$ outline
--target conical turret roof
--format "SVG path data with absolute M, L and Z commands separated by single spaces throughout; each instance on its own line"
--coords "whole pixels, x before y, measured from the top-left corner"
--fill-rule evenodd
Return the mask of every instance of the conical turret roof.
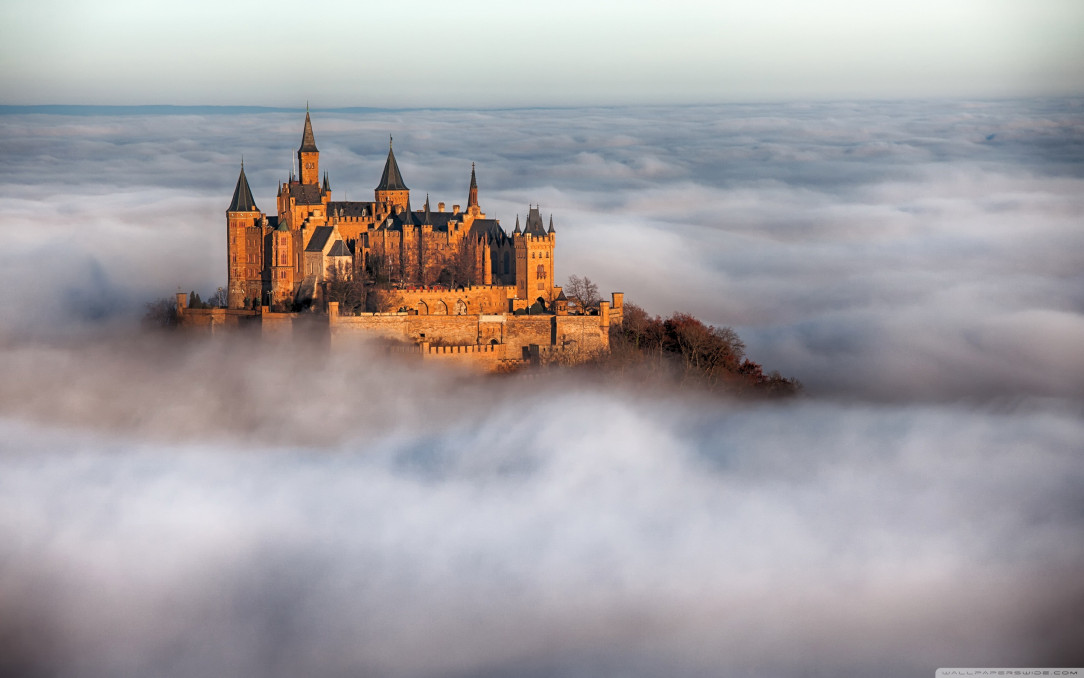
M 421 223 L 423 225 L 432 225 L 433 223 L 431 214 L 429 198 L 427 193 L 423 216 Z
M 551 213 L 549 220 L 549 225 L 547 233 L 551 234 L 555 233 L 553 222 L 553 217 Z
M 244 170 L 243 163 L 242 163 L 240 172 L 231 203 L 227 211 L 230 212 L 242 212 L 259 211 L 254 201 Z
M 299 152 L 318 152 L 315 142 L 311 124 L 310 116 L 308 110 L 306 110 L 306 116 L 304 125 L 303 136 Z
M 400 221 L 400 224 L 404 226 L 411 226 L 418 225 L 418 222 L 412 210 L 410 203 L 408 198 L 406 207 L 397 215 Z
M 404 183 L 397 164 L 392 147 L 391 139 L 389 139 L 389 151 L 387 159 L 380 182 L 376 190 L 409 190 Z

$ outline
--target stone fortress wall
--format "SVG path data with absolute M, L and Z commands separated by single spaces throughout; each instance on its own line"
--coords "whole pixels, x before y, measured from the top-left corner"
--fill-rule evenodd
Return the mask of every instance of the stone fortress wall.
M 177 293 L 178 324 L 191 330 L 213 333 L 219 330 L 250 327 L 267 336 L 290 336 L 301 329 L 325 332 L 332 351 L 350 351 L 366 340 L 382 340 L 389 343 L 389 352 L 398 355 L 413 356 L 443 364 L 457 364 L 487 370 L 509 369 L 543 360 L 564 360 L 578 362 L 609 350 L 611 327 L 620 325 L 623 314 L 623 293 L 613 293 L 611 302 L 601 302 L 598 315 L 539 314 L 533 315 L 466 313 L 458 315 L 423 315 L 414 310 L 386 313 L 340 314 L 337 302 L 328 303 L 327 314 L 271 312 L 266 306 L 254 311 L 219 308 L 205 309 L 187 309 L 187 294 Z M 449 291 L 419 290 L 418 294 L 440 295 Z

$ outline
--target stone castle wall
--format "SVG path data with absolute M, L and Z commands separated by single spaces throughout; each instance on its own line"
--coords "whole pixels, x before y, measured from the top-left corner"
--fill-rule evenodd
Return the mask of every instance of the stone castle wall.
M 471 286 L 452 288 L 419 285 L 414 287 L 394 290 L 394 294 L 398 297 L 397 304 L 408 309 L 417 311 L 419 315 L 451 315 L 503 313 L 509 311 L 509 299 L 515 295 L 515 286 Z
M 352 351 L 361 340 L 387 340 L 393 353 L 446 363 L 491 370 L 542 360 L 580 362 L 609 349 L 610 324 L 620 318 L 623 302 L 619 294 L 614 295 L 615 309 L 603 301 L 598 315 L 528 315 L 469 313 L 458 315 L 421 315 L 414 311 L 390 313 L 367 313 L 350 316 L 340 315 L 337 302 L 328 303 L 328 314 L 271 312 L 266 306 L 254 311 L 227 309 L 186 309 L 187 295 L 182 293 L 177 296 L 179 324 L 185 328 L 213 332 L 218 328 L 254 327 L 267 337 L 287 338 L 300 331 L 316 331 L 326 336 L 332 350 Z M 416 290 L 418 296 L 447 294 L 447 290 Z

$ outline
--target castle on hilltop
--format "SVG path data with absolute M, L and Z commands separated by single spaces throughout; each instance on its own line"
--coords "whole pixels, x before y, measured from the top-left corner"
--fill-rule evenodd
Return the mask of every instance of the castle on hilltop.
M 564 302 L 560 288 L 554 285 L 554 249 L 556 236 L 551 214 L 547 229 L 537 206 L 530 206 L 522 230 L 517 216 L 514 231 L 509 235 L 496 219 L 489 218 L 480 208 L 477 180 L 473 163 L 465 209 L 454 203 L 449 211 L 441 201 L 433 210 L 427 195 L 422 209 L 412 210 L 410 190 L 405 184 L 390 141 L 386 162 L 372 201 L 334 201 L 327 171 L 320 174 L 320 158 L 308 110 L 297 155 L 299 175 L 292 175 L 278 186 L 275 215 L 266 215 L 257 208 L 242 165 L 228 213 L 228 309 L 297 307 L 320 299 L 322 285 L 333 266 L 346 266 L 349 271 L 363 270 L 401 285 L 509 288 L 510 295 L 503 301 L 489 293 L 456 297 L 459 308 L 418 308 L 423 313 L 503 312 L 507 300 L 522 302 L 511 307 Z
M 281 334 L 299 325 L 324 327 L 332 346 L 351 347 L 358 338 L 376 337 L 392 341 L 392 352 L 467 363 L 486 369 L 501 369 L 547 359 L 575 362 L 608 350 L 611 327 L 622 322 L 624 297 L 620 292 L 592 307 L 575 308 L 554 280 L 555 231 L 551 214 L 547 227 L 537 205 L 530 205 L 522 228 L 518 216 L 511 234 L 481 210 L 475 168 L 472 164 L 465 208 L 439 202 L 434 210 L 427 195 L 422 209 L 412 209 L 410 191 L 403 178 L 389 138 L 388 155 L 372 201 L 334 201 L 328 173 L 322 173 L 310 113 L 306 112 L 296 168 L 277 188 L 275 214 L 265 214 L 257 206 L 242 164 L 231 202 L 226 210 L 228 279 L 225 308 L 188 307 L 187 294 L 177 294 L 177 321 L 182 327 L 214 330 L 218 326 L 257 325 L 262 333 Z M 363 286 L 382 303 L 366 312 L 356 303 L 349 305 L 332 292 L 345 282 Z

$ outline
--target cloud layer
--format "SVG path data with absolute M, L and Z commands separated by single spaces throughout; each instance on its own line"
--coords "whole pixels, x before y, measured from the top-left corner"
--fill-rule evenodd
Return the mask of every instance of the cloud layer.
M 933 102 L 663 108 L 314 112 L 315 135 L 338 200 L 371 197 L 391 133 L 407 185 L 448 204 L 464 203 L 471 161 L 477 163 L 483 209 L 508 225 L 533 202 L 555 213 L 558 277 L 583 273 L 657 314 L 680 310 L 738 329 L 753 359 L 805 382 L 809 397 L 783 405 L 751 405 L 677 392 L 655 383 L 589 382 L 561 374 L 525 380 L 482 379 L 397 365 L 365 350 L 328 356 L 320 346 L 282 346 L 241 337 L 188 342 L 132 334 L 145 301 L 183 289 L 207 294 L 224 283 L 223 221 L 241 154 L 259 206 L 268 211 L 300 137 L 299 114 L 145 115 L 1 115 L 0 254 L 0 550 L 0 671 L 25 675 L 747 676 L 912 676 L 950 665 L 1081 664 L 1079 626 L 1084 428 L 1084 271 L 1081 101 Z
M 558 277 L 583 273 L 658 314 L 681 310 L 739 330 L 758 361 L 797 377 L 817 392 L 871 397 L 941 399 L 1017 393 L 1080 397 L 1084 360 L 1075 347 L 1084 343 L 1084 237 L 1077 225 L 1084 210 L 1084 130 L 1079 99 L 994 102 L 932 102 L 616 109 L 541 109 L 494 111 L 317 112 L 314 129 L 337 198 L 369 199 L 384 160 L 386 135 L 395 135 L 398 159 L 417 198 L 464 204 L 470 162 L 477 162 L 483 207 L 508 225 L 534 201 L 553 213 L 559 234 Z M 144 299 L 180 289 L 212 290 L 223 283 L 222 217 L 242 154 L 260 206 L 273 211 L 275 183 L 287 174 L 300 135 L 297 113 L 230 115 L 4 116 L 3 208 L 5 297 L 0 308 L 8 332 L 40 332 L 82 318 L 97 321 L 119 308 L 137 313 Z
M 429 378 L 366 353 L 323 360 L 297 356 L 297 348 L 220 341 L 155 349 L 96 344 L 66 388 L 42 383 L 53 402 L 13 402 L 20 389 L 7 386 L 0 472 L 0 604 L 7 661 L 51 675 L 115 676 L 228 674 L 249 676 L 668 675 L 917 675 L 943 665 L 1022 665 L 1078 662 L 1081 548 L 1081 409 L 1040 403 L 993 407 L 844 405 L 805 399 L 781 406 L 751 406 L 659 390 L 644 395 L 557 378 L 488 382 L 437 373 Z M 21 349 L 10 362 L 45 365 L 55 347 Z

